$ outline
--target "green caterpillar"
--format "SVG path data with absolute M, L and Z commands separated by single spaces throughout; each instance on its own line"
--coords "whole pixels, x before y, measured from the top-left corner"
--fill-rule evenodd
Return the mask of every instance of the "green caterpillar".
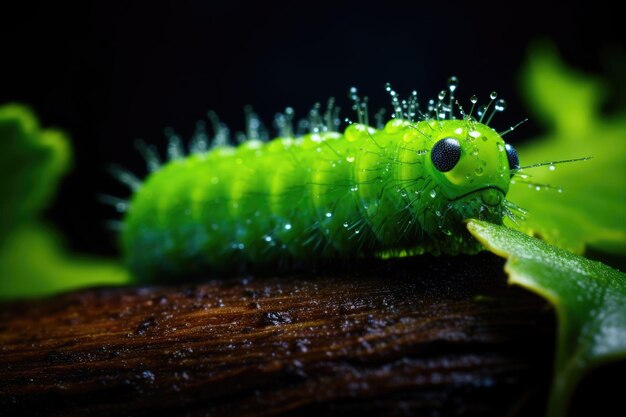
M 141 279 L 168 279 L 177 275 L 199 273 L 206 270 L 229 271 L 252 267 L 409 255 L 425 253 L 442 254 L 476 253 L 482 246 L 465 230 L 464 219 L 478 218 L 501 224 L 504 216 L 514 217 L 515 206 L 505 199 L 512 175 L 519 166 L 517 152 L 489 124 L 495 112 L 504 110 L 503 100 L 496 101 L 491 113 L 487 115 L 496 95 L 473 116 L 476 98 L 472 97 L 472 109 L 467 115 L 454 99 L 458 81 L 452 76 L 447 89 L 422 112 L 415 91 L 408 100 L 403 100 L 388 86 L 394 112 L 391 119 L 382 126 L 382 113 L 377 114 L 377 128 L 368 126 L 367 99 L 361 99 L 353 88 L 350 93 L 359 119 L 340 134 L 338 112 L 331 99 L 324 115 L 317 104 L 304 123 L 309 133 L 294 135 L 293 112 L 289 109 L 275 118 L 280 137 L 270 141 L 255 114 L 248 112 L 248 138 L 237 146 L 229 145 L 227 128 L 210 113 L 216 132 L 210 145 L 202 123 L 190 144 L 191 153 L 185 157 L 179 136 L 169 132 L 168 162 L 161 166 L 154 148 L 140 146 L 151 172 L 143 183 L 129 173 L 118 170 L 117 176 L 136 190 L 126 208 L 121 238 L 124 255 L 132 271 Z M 455 105 L 461 116 L 456 118 Z

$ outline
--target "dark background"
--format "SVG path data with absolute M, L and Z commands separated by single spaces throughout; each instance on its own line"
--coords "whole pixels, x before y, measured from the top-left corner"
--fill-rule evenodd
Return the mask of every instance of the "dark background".
M 622 73 L 626 71 L 624 23 L 620 14 L 598 2 L 560 6 L 548 2 L 528 3 L 465 1 L 462 5 L 449 1 L 371 3 L 355 1 L 269 3 L 179 1 L 118 4 L 106 1 L 88 1 L 72 4 L 22 2 L 0 10 L 1 57 L 0 66 L 0 102 L 17 101 L 31 105 L 45 126 L 62 127 L 71 137 L 75 152 L 74 169 L 62 184 L 60 195 L 47 216 L 62 229 L 72 249 L 84 252 L 116 254 L 115 234 L 107 230 L 104 221 L 118 217 L 113 210 L 97 201 L 99 192 L 127 197 L 128 191 L 109 177 L 105 167 L 113 162 L 145 175 L 144 164 L 132 142 L 139 137 L 164 149 L 163 129 L 169 125 L 188 139 L 196 123 L 211 108 L 235 131 L 244 129 L 243 106 L 250 103 L 269 126 L 274 113 L 290 105 L 302 117 L 313 103 L 335 95 L 346 110 L 348 88 L 354 85 L 370 98 L 371 108 L 388 107 L 389 101 L 383 87 L 388 80 L 403 95 L 416 88 L 423 96 L 435 96 L 451 74 L 461 79 L 458 96 L 464 102 L 474 93 L 484 98 L 494 89 L 508 101 L 508 111 L 494 119 L 494 126 L 505 128 L 529 115 L 518 91 L 518 73 L 525 61 L 528 44 L 537 39 L 552 39 L 569 65 L 607 77 L 613 90 L 623 90 Z M 542 131 L 532 120 L 507 138 L 515 144 Z

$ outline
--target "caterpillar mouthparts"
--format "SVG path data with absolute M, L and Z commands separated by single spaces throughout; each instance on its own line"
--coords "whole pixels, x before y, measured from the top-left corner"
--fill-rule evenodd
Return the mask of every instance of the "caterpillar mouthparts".
M 492 93 L 488 104 L 476 108 L 477 98 L 471 97 L 471 109 L 467 114 L 455 98 L 458 80 L 451 76 L 447 87 L 422 110 L 415 91 L 405 101 L 387 84 L 393 111 L 390 119 L 384 123 L 384 111 L 375 115 L 374 126 L 370 126 L 367 99 L 359 96 L 355 87 L 348 92 L 358 119 L 340 131 L 339 110 L 331 98 L 324 112 L 317 103 L 305 119 L 294 126 L 294 111 L 290 108 L 274 117 L 279 136 L 272 140 L 256 115 L 248 107 L 245 140 L 240 134 L 237 145 L 232 145 L 228 128 L 210 111 L 214 134 L 210 141 L 204 122 L 199 122 L 186 155 L 180 137 L 168 129 L 168 161 L 162 165 L 155 149 L 142 143 L 138 146 L 145 159 L 150 173 L 143 182 L 126 170 L 116 169 L 115 176 L 135 191 L 129 201 L 108 199 L 125 213 L 121 235 L 122 248 L 128 265 L 138 278 L 148 280 L 174 278 L 179 275 L 206 271 L 232 271 L 247 267 L 282 265 L 289 261 L 304 263 L 410 255 L 423 253 L 444 254 L 475 253 L 482 247 L 465 229 L 464 219 L 479 218 L 500 224 L 505 215 L 515 220 L 516 206 L 505 200 L 512 174 L 520 167 L 517 152 L 501 138 L 515 128 L 499 133 L 488 126 L 495 114 L 505 109 L 505 102 Z

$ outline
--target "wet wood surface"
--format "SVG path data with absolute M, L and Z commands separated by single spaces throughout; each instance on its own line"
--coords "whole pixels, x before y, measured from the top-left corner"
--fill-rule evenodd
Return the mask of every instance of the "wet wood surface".
M 553 312 L 543 300 L 519 288 L 507 286 L 502 261 L 488 253 L 470 257 L 442 258 L 428 256 L 384 262 L 351 272 L 269 277 L 249 276 L 211 281 L 194 285 L 161 287 L 90 289 L 41 300 L 0 304 L 0 415 L 85 416 L 123 415 L 216 416 L 323 415 L 516 416 L 542 414 L 551 373 L 555 325 Z

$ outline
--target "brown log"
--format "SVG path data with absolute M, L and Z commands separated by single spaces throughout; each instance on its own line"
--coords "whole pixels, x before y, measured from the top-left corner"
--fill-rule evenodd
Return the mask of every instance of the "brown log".
M 63 416 L 136 415 L 203 416 L 336 415 L 502 416 L 543 415 L 553 358 L 555 326 L 552 309 L 541 299 L 521 289 L 507 286 L 502 261 L 490 254 L 450 258 L 426 256 L 382 262 L 351 272 L 264 277 L 260 276 L 214 280 L 191 286 L 90 289 L 41 300 L 0 304 L 0 415 L 56 415 Z

